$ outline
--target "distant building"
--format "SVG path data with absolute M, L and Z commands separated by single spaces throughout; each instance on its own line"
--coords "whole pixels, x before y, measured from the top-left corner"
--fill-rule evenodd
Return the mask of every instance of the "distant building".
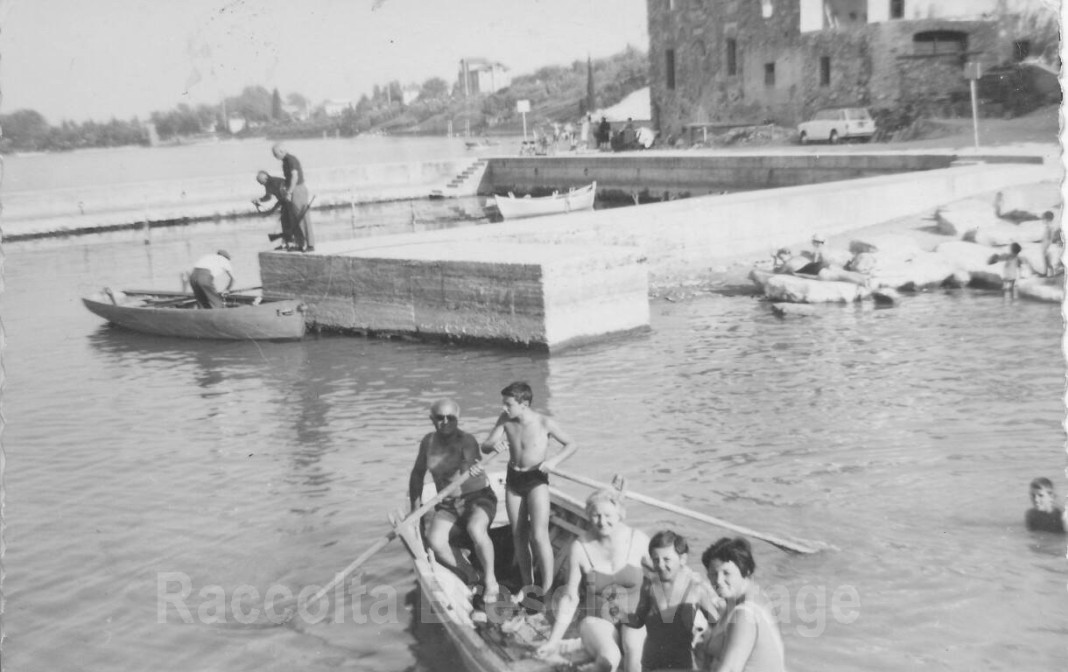
M 458 79 L 459 83 L 459 90 L 464 96 L 494 93 L 508 87 L 511 82 L 511 78 L 506 67 L 500 63 L 481 58 L 461 59 Z
M 325 101 L 322 106 L 325 115 L 329 117 L 340 117 L 344 111 L 353 107 L 351 100 L 330 99 Z
M 962 69 L 966 61 L 982 61 L 987 67 L 1012 60 L 1020 42 L 995 20 L 995 10 L 1007 4 L 1002 0 L 647 0 L 650 43 L 650 74 L 654 123 L 663 134 L 679 134 L 691 123 L 773 122 L 791 126 L 821 107 L 856 105 L 885 108 L 909 104 L 922 108 L 941 109 L 967 99 L 969 86 Z M 1027 0 L 1006 0 L 1011 9 L 1026 7 Z
M 227 129 L 230 134 L 238 134 L 246 128 L 247 124 L 246 119 L 242 117 L 236 117 L 232 116 L 227 118 Z
M 308 114 L 307 105 L 302 105 L 282 104 L 282 111 L 291 119 L 298 121 L 306 121 L 309 115 Z
M 421 92 L 421 88 L 417 86 L 409 86 L 401 89 L 402 103 L 406 106 L 411 105 L 419 96 Z

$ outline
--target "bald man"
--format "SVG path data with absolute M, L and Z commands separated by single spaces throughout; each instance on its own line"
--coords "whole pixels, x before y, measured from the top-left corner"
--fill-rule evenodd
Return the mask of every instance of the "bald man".
M 459 496 L 449 498 L 437 505 L 434 516 L 426 533 L 427 540 L 438 561 L 455 572 L 471 585 L 477 582 L 477 573 L 474 568 L 448 540 L 455 526 L 462 524 L 473 542 L 475 552 L 483 569 L 483 601 L 488 604 L 498 601 L 499 589 L 494 570 L 494 549 L 489 536 L 489 527 L 496 514 L 497 499 L 485 474 L 469 477 L 463 485 Z M 410 475 L 409 492 L 412 510 L 416 509 L 422 493 L 425 474 L 429 471 L 439 492 L 480 460 L 481 455 L 478 441 L 471 435 L 459 429 L 460 406 L 452 399 L 440 399 L 430 406 L 430 419 L 436 430 L 424 436 L 420 443 L 418 455 Z
M 283 192 L 283 207 L 287 209 L 290 224 L 293 235 L 293 243 L 298 251 L 311 251 L 315 250 L 310 217 L 310 203 L 303 170 L 299 160 L 287 151 L 282 143 L 276 143 L 272 148 L 272 154 L 282 162 L 283 177 L 285 184 Z

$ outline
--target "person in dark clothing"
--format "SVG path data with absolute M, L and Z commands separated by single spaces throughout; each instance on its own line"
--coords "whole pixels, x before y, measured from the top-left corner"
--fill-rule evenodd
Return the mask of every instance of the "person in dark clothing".
M 296 249 L 303 251 L 314 251 L 314 241 L 309 213 L 310 205 L 309 195 L 305 182 L 305 175 L 299 160 L 287 151 L 281 143 L 276 143 L 272 148 L 273 155 L 282 162 L 283 175 L 285 186 L 283 193 L 285 197 L 283 207 L 288 209 Z
M 621 139 L 620 143 L 623 150 L 629 150 L 637 148 L 637 133 L 632 118 L 628 118 L 626 123 L 621 132 Z
M 289 208 L 282 207 L 285 201 L 285 182 L 283 178 L 272 176 L 265 171 L 258 171 L 256 178 L 258 183 L 264 186 L 265 194 L 259 198 L 253 199 L 252 203 L 264 217 L 280 210 L 282 247 L 287 250 L 292 248 L 294 240 Z M 262 205 L 274 198 L 274 204 L 267 210 L 262 210 Z M 271 234 L 272 241 L 276 234 Z
M 1048 478 L 1040 477 L 1033 480 L 1030 485 L 1030 496 L 1033 506 L 1025 515 L 1025 523 L 1028 530 L 1049 532 L 1065 534 L 1065 512 L 1055 504 L 1056 497 L 1052 482 Z
M 605 150 L 610 149 L 611 131 L 611 125 L 603 115 L 597 131 L 600 149 Z

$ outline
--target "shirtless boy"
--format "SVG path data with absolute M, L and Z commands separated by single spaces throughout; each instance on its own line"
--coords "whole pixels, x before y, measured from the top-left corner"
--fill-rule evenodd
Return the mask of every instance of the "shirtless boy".
M 487 605 L 498 600 L 499 589 L 494 570 L 494 549 L 488 533 L 489 526 L 496 514 L 497 499 L 484 472 L 480 470 L 465 481 L 458 496 L 448 498 L 438 504 L 426 535 L 428 542 L 438 561 L 456 572 L 471 584 L 478 580 L 474 568 L 449 542 L 449 536 L 456 525 L 463 524 L 474 545 L 475 552 L 484 571 L 483 600 Z M 416 508 L 421 497 L 425 475 L 428 469 L 439 492 L 481 459 L 477 439 L 458 428 L 460 409 L 457 403 L 450 399 L 437 400 L 430 408 L 430 417 L 436 431 L 427 434 L 421 441 L 417 458 L 410 475 L 409 492 L 412 509 Z
M 549 595 L 553 578 L 553 553 L 549 537 L 550 502 L 548 488 L 548 472 L 576 451 L 577 446 L 552 418 L 545 416 L 531 408 L 532 394 L 530 386 L 524 382 L 514 382 L 501 391 L 504 410 L 490 434 L 481 447 L 484 453 L 502 450 L 506 441 L 510 456 L 506 480 L 505 504 L 512 530 L 515 552 L 524 588 L 535 586 L 543 592 L 536 596 L 543 598 Z M 553 459 L 548 459 L 549 437 L 561 443 L 562 449 Z M 534 583 L 534 562 L 535 558 L 540 572 L 540 583 Z

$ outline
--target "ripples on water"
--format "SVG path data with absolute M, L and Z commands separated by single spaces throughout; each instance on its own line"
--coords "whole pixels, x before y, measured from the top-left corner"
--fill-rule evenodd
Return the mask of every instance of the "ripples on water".
M 272 628 L 181 623 L 174 613 L 157 623 L 157 583 L 162 571 L 188 574 L 197 604 L 202 586 L 320 586 L 387 530 L 385 513 L 404 503 L 408 473 L 431 400 L 448 394 L 461 401 L 464 427 L 484 437 L 499 411 L 499 388 L 515 379 L 532 382 L 536 407 L 548 409 L 582 444 L 568 468 L 605 480 L 621 472 L 635 489 L 762 531 L 824 541 L 837 549 L 810 557 L 791 556 L 757 542 L 758 580 L 795 598 L 782 615 L 791 669 L 1040 669 L 1065 659 L 1064 542 L 1023 531 L 1028 481 L 1063 469 L 1061 320 L 1056 305 L 1003 301 L 997 294 L 942 292 L 908 297 L 894 310 L 829 306 L 816 317 L 778 320 L 756 299 L 736 295 L 654 306 L 652 331 L 555 355 L 335 337 L 292 343 L 192 343 L 141 336 L 105 327 L 77 299 L 102 285 L 175 287 L 179 273 L 203 250 L 227 246 L 250 285 L 266 226 L 261 221 L 155 231 L 150 246 L 131 233 L 9 246 L 5 267 L 6 542 L 5 668 L 42 669 L 448 670 L 457 663 L 432 626 L 413 639 L 405 601 L 415 584 L 398 543 L 367 564 L 363 584 L 385 586 L 398 594 L 397 622 L 380 625 L 323 624 Z M 635 505 L 630 519 L 648 530 L 672 524 L 693 537 L 696 552 L 722 533 Z M 860 596 L 859 619 L 835 623 L 830 597 L 849 586 Z M 352 223 L 342 216 L 324 223 L 324 236 L 342 236 Z

